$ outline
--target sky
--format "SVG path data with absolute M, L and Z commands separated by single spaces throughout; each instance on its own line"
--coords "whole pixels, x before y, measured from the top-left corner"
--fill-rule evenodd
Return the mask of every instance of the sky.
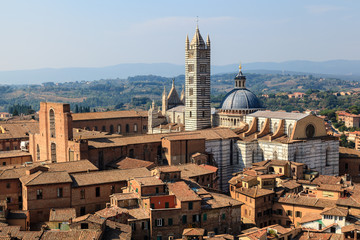
M 197 15 L 199 28 L 204 40 L 209 33 L 211 41 L 212 64 L 217 65 L 252 62 L 279 62 L 291 60 L 302 60 L 321 61 L 339 59 L 360 60 L 360 0 L 303 0 L 299 1 L 279 0 L 274 1 L 264 0 L 250 0 L 217 1 L 213 0 L 149 1 L 135 0 L 131 1 L 109 0 L 98 1 L 86 0 L 53 0 L 49 1 L 31 0 L 0 0 L 0 71 L 49 68 L 86 67 L 100 67 L 126 63 L 163 63 L 184 64 L 184 50 L 186 33 L 191 39 L 195 31 Z

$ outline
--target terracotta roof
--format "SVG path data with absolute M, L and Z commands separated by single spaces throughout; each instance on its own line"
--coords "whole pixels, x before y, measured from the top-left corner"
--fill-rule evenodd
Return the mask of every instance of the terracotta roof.
M 70 220 L 68 219 L 72 219 L 76 218 L 76 212 L 75 208 L 54 208 L 50 210 L 49 221 L 52 222 L 66 222 Z
M 112 161 L 111 163 L 107 164 L 107 166 L 115 168 L 123 169 L 127 169 L 140 168 L 144 167 L 150 170 L 151 169 L 156 166 L 155 163 L 149 161 L 141 160 L 127 157 L 121 160 Z
M 213 209 L 226 207 L 241 206 L 243 203 L 228 196 L 224 194 L 214 193 L 209 193 L 211 197 L 207 197 L 207 196 L 203 198 L 202 199 L 201 205 L 202 209 Z
M 28 152 L 19 150 L 14 150 L 10 151 L 0 151 L 0 159 L 2 158 L 17 157 L 26 156 L 30 156 L 32 155 Z
M 218 168 L 214 166 L 205 164 L 201 164 L 203 165 L 198 165 L 201 167 L 211 171 L 214 173 L 216 173 L 218 170 Z
M 242 181 L 247 182 L 252 180 L 256 180 L 258 178 L 254 176 L 249 176 L 242 174 L 240 174 L 230 179 L 229 182 L 230 184 L 235 185 L 238 183 L 241 183 Z
M 342 179 L 342 177 L 337 176 L 323 175 L 319 175 L 319 176 L 315 178 L 312 182 L 314 184 L 320 185 L 321 184 L 330 184 L 334 185 L 335 184 L 339 184 Z
M 149 134 L 134 136 L 118 137 L 114 137 L 94 139 L 88 140 L 89 147 L 97 148 L 101 148 L 122 146 L 147 143 L 160 142 L 163 137 L 172 138 L 170 137 L 175 137 L 183 135 L 189 135 L 199 136 L 199 138 L 204 138 L 207 140 L 214 140 L 223 139 L 238 138 L 238 136 L 231 130 L 227 128 L 212 128 L 210 129 L 200 130 L 191 132 L 191 134 L 187 132 L 183 132 L 158 134 Z
M 4 227 L 0 227 L 0 239 L 4 239 L 8 240 L 10 238 L 7 238 L 9 233 L 13 239 L 14 238 L 16 237 L 19 239 L 26 240 L 41 239 L 40 237 L 43 233 L 43 231 L 22 231 L 20 230 L 20 226 L 2 226 Z
M 111 195 L 112 198 L 117 201 L 120 200 L 134 199 L 138 199 L 139 197 L 139 195 L 135 193 L 131 192 L 132 193 L 116 193 Z
M 284 203 L 297 205 L 304 206 L 315 207 L 322 208 L 331 207 L 335 206 L 336 202 L 335 200 L 320 199 L 315 197 L 303 196 L 302 196 L 295 194 L 287 194 L 283 197 L 280 197 L 278 200 L 279 203 Z
M 91 171 L 97 171 L 98 169 L 95 165 L 88 160 L 80 160 L 78 161 L 74 161 L 58 163 L 53 163 L 45 164 L 45 166 L 49 167 L 49 171 L 65 171 L 71 174 L 72 173 L 77 173 Z
M 297 183 L 296 180 L 285 180 L 287 181 L 283 181 L 279 183 L 280 186 L 284 186 L 283 187 L 291 190 L 296 188 L 301 187 L 301 184 Z
M 353 149 L 343 147 L 339 147 L 339 151 L 340 157 L 355 158 L 360 158 L 360 151 Z
M 185 228 L 183 231 L 182 235 L 185 236 L 203 236 L 205 232 L 205 230 L 201 228 Z
M 26 175 L 20 178 L 20 181 L 26 186 L 42 185 L 47 184 L 55 184 L 68 183 L 72 183 L 72 180 L 70 176 L 67 172 L 63 171 L 64 172 L 45 172 L 39 171 L 35 173 L 30 175 Z
M 132 232 L 131 226 L 127 224 L 123 224 L 116 222 L 108 220 L 106 222 L 106 227 L 103 239 L 120 240 L 131 240 Z
M 7 219 L 27 219 L 28 211 L 26 210 L 11 210 L 8 212 Z
M 127 209 L 129 213 L 129 217 L 128 221 L 135 221 L 143 219 L 148 219 L 150 218 L 149 214 L 145 209 L 137 207 L 138 208 L 129 208 Z
M 274 193 L 274 191 L 266 189 L 259 188 L 258 186 L 254 186 L 256 187 L 248 188 L 243 188 L 245 187 L 237 188 L 235 191 L 247 196 L 254 198 L 255 198 L 268 195 Z
M 92 139 L 105 138 L 109 138 L 122 137 L 123 135 L 115 133 L 111 133 L 104 131 L 105 132 L 101 131 L 88 130 L 77 128 L 73 128 L 73 138 L 76 139 Z
M 131 110 L 129 111 L 118 111 L 98 112 L 78 113 L 73 113 L 72 115 L 72 119 L 74 122 L 77 121 L 91 120 L 102 119 L 124 118 L 143 117 L 148 117 L 148 112 L 146 111 L 135 111 Z
M 87 214 L 73 219 L 72 222 L 72 223 L 76 223 L 84 221 L 86 221 L 102 225 L 103 224 L 105 223 L 105 219 L 104 219 L 99 216 L 92 214 Z
M 360 231 L 360 225 L 352 224 L 345 226 L 341 228 L 341 232 L 343 233 L 353 231 L 357 230 L 355 231 Z
M 343 235 L 341 234 L 332 233 L 328 233 L 312 232 L 304 231 L 300 233 L 295 237 L 292 239 L 297 240 L 341 240 L 343 239 Z
M 204 175 L 213 174 L 214 172 L 205 168 L 200 165 L 189 163 L 190 164 L 178 165 L 177 168 L 181 170 L 181 177 L 184 178 L 190 178 Z
M 170 192 L 176 196 L 176 198 L 180 200 L 181 201 L 198 201 L 202 199 L 192 190 L 189 187 L 184 181 L 177 181 L 179 182 L 169 183 L 167 184 L 169 191 Z
M 325 209 L 319 214 L 324 215 L 328 215 L 337 216 L 346 217 L 348 214 L 348 209 L 346 208 L 336 207 L 332 207 L 334 208 L 329 208 Z
M 0 139 L 5 139 L 24 138 L 29 138 L 29 133 L 38 133 L 39 131 L 39 123 L 36 121 L 31 121 L 25 122 L 26 121 L 19 123 L 0 123 L 0 128 L 2 128 L 6 131 L 4 133 L 0 133 Z
M 321 184 L 316 188 L 319 190 L 330 191 L 341 192 L 345 190 L 345 189 L 342 185 L 336 184 Z
M 71 240 L 69 239 L 86 240 L 90 239 L 93 240 L 99 240 L 102 235 L 102 231 L 100 230 L 91 229 L 87 229 L 85 230 L 77 230 L 61 231 L 53 230 L 44 232 L 43 236 L 39 239 L 53 240 L 66 239 Z
M 238 236 L 239 238 L 246 237 L 252 240 L 255 240 L 264 239 L 262 238 L 266 237 L 267 233 L 267 229 L 258 229 L 260 230 L 255 230 L 251 232 L 239 235 Z
M 127 209 L 118 207 L 116 206 L 110 206 L 112 207 L 107 207 L 99 211 L 95 212 L 95 215 L 97 215 L 101 217 L 102 218 L 109 219 L 107 218 L 115 217 L 120 214 L 124 214 L 128 215 L 129 213 L 129 211 Z
M 132 177 L 149 176 L 151 175 L 151 173 L 148 169 L 144 168 L 137 168 L 135 169 L 128 169 L 122 170 L 118 169 L 112 170 L 98 171 L 86 173 L 80 173 L 72 174 L 71 176 L 73 180 L 73 186 L 76 187 L 91 185 L 95 185 L 99 184 L 117 182 L 122 181 L 126 181 Z
M 343 198 L 339 198 L 336 202 L 337 205 L 344 206 L 356 207 L 359 208 L 360 206 L 360 201 L 358 197 L 350 196 L 351 197 Z
M 165 185 L 165 184 L 162 180 L 155 176 L 150 176 L 146 177 L 137 177 L 133 179 L 138 182 L 140 186 L 152 186 Z
M 320 214 L 316 212 L 309 212 L 307 213 L 303 216 L 299 222 L 302 223 L 306 223 L 318 220 L 321 220 L 322 218 Z
M 180 166 L 159 166 L 155 168 L 157 169 L 161 172 L 166 173 L 175 172 L 179 172 L 181 171 L 179 167 Z

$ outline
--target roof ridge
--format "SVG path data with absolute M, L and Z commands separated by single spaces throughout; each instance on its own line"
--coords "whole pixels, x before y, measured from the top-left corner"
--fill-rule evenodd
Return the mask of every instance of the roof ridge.
M 35 175 L 37 176 L 35 176 L 26 182 L 25 185 L 31 182 L 43 173 L 42 171 L 38 171 L 34 173 L 32 173 Z M 30 175 L 29 176 L 33 175 L 32 174 Z

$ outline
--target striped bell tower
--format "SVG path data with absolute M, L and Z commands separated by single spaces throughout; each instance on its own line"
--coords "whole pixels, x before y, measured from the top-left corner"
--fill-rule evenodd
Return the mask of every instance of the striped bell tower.
M 185 131 L 192 131 L 211 127 L 211 118 L 210 95 L 210 39 L 208 34 L 206 43 L 204 42 L 197 25 L 194 37 L 190 43 L 188 36 L 186 37 L 185 52 Z

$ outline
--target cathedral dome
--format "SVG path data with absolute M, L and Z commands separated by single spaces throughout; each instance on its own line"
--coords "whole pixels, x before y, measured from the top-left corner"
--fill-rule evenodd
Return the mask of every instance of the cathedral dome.
M 235 88 L 226 95 L 222 103 L 220 108 L 223 110 L 242 110 L 261 109 L 262 107 L 256 95 L 249 90 L 245 88 Z

